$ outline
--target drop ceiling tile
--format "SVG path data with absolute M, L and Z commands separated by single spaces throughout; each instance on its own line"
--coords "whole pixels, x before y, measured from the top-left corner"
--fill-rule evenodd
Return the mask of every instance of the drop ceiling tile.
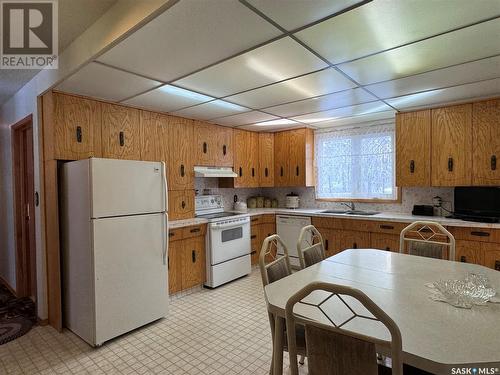
M 438 105 L 480 98 L 485 98 L 500 95 L 500 78 L 496 79 L 488 80 L 458 86 L 413 94 L 387 100 L 388 103 L 399 109 L 405 109 L 422 107 L 423 106 Z
M 221 97 L 304 74 L 327 67 L 327 64 L 289 37 L 285 37 L 233 58 L 193 74 L 175 82 L 176 85 L 217 97 Z
M 173 112 L 173 114 L 178 116 L 195 119 L 202 120 L 209 120 L 221 117 L 249 111 L 249 109 L 244 107 L 221 100 L 215 100 L 210 102 L 206 103 L 183 109 L 179 111 Z
M 370 125 L 377 121 L 394 121 L 396 112 L 394 109 L 389 111 L 385 111 L 366 114 L 343 118 L 327 121 L 315 123 L 314 126 L 318 128 L 327 128 L 348 126 L 357 125 Z
M 295 0 L 287 0 L 285 5 L 280 1 L 258 0 L 248 0 L 248 2 L 286 30 L 290 31 L 300 27 L 304 26 L 321 19 L 329 15 L 337 13 L 360 2 L 359 0 L 338 0 L 334 1 L 328 0 L 317 0 L 313 1 Z
M 229 97 L 227 99 L 233 102 L 253 108 L 261 108 L 283 103 L 294 101 L 348 89 L 356 86 L 353 82 L 334 69 L 327 69 L 318 72 L 309 74 L 298 78 L 292 79 Z
M 228 57 L 278 36 L 280 31 L 236 0 L 214 1 L 184 0 L 177 3 L 100 57 L 100 61 L 164 81 L 170 81 Z
M 442 88 L 500 77 L 500 56 L 484 59 L 447 68 L 440 69 L 429 72 L 395 80 L 388 81 L 367 86 L 366 88 L 381 98 L 388 98 L 411 94 L 423 91 Z
M 318 97 L 272 107 L 266 108 L 265 111 L 283 117 L 289 117 L 309 113 L 323 111 L 362 103 L 377 100 L 377 98 L 359 87 L 351 90 L 347 90 Z
M 300 39 L 330 61 L 336 64 L 395 47 L 483 20 L 500 14 L 500 2 L 496 0 L 475 1 L 465 0 L 443 0 L 430 3 L 426 1 L 374 1 L 320 23 L 295 34 Z M 491 35 L 489 41 L 495 44 L 495 35 Z
M 500 22 L 494 20 L 453 32 L 368 57 L 351 62 L 339 65 L 340 69 L 363 85 L 400 78 L 432 70 L 500 54 L 500 45 L 497 40 L 500 33 Z
M 112 101 L 119 101 L 139 93 L 143 92 L 161 84 L 160 82 L 143 78 L 139 76 L 108 67 L 94 62 L 88 64 L 58 85 L 55 90 Z
M 392 108 L 380 101 L 376 101 L 357 105 L 353 106 L 340 108 L 331 110 L 293 117 L 293 119 L 302 122 L 302 123 L 313 124 L 324 121 L 328 121 L 340 118 L 360 115 L 377 112 L 392 110 Z
M 125 104 L 141 107 L 151 110 L 154 110 L 162 112 L 168 112 L 177 110 L 186 107 L 210 101 L 214 99 L 214 98 L 170 85 L 165 85 L 151 91 L 132 98 L 123 102 Z
M 258 111 L 251 111 L 235 115 L 214 119 L 213 122 L 221 125 L 232 126 L 237 126 L 259 122 L 271 120 L 276 119 L 277 117 L 269 114 Z

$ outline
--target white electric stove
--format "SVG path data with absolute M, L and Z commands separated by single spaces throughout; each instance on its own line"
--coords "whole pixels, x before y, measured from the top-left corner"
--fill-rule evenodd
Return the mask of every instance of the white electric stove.
M 231 281 L 251 273 L 251 258 L 250 219 L 249 214 L 243 214 L 224 211 L 223 199 L 221 195 L 201 195 L 195 197 L 195 216 L 208 219 L 208 227 L 206 239 L 206 272 L 207 279 L 205 283 L 207 287 L 214 288 Z

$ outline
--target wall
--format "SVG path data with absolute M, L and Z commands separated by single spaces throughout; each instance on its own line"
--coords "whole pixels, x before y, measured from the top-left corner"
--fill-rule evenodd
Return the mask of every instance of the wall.
M 300 206 L 304 208 L 316 208 L 320 209 L 343 208 L 339 203 L 318 201 L 315 200 L 314 188 L 297 187 L 273 188 L 236 189 L 218 188 L 217 179 L 213 179 L 195 178 L 195 188 L 201 195 L 205 189 L 209 189 L 210 194 L 222 194 L 224 198 L 225 209 L 229 209 L 232 207 L 234 194 L 238 195 L 239 199 L 245 201 L 249 197 L 261 195 L 267 197 L 278 199 L 279 207 L 284 207 L 286 194 L 293 192 L 300 196 Z M 390 212 L 411 213 L 414 204 L 432 204 L 434 196 L 440 196 L 443 200 L 443 205 L 447 210 L 452 210 L 453 198 L 453 188 L 402 188 L 402 203 L 386 204 L 362 203 L 356 203 L 356 208 L 364 210 L 370 210 Z M 436 215 L 446 215 L 446 211 L 436 210 Z
M 35 190 L 40 192 L 43 203 L 43 191 L 40 181 L 40 175 L 41 157 L 39 147 L 39 127 L 37 115 L 37 96 L 48 90 L 73 73 L 86 63 L 118 42 L 171 5 L 176 0 L 150 0 L 146 1 L 126 0 L 120 0 L 114 5 L 88 29 L 73 42 L 59 57 L 59 69 L 43 70 L 30 81 L 0 108 L 0 268 L 0 275 L 14 290 L 16 286 L 15 273 L 15 253 L 12 184 L 12 159 L 10 126 L 27 116 L 33 114 L 35 165 Z M 41 214 L 41 207 L 37 207 L 35 214 L 36 229 L 37 297 L 38 316 L 42 319 L 47 318 L 45 252 L 43 240 L 43 224 Z

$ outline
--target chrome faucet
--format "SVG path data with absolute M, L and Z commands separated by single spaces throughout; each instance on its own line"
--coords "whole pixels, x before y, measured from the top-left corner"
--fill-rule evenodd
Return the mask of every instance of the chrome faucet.
M 354 211 L 355 210 L 355 206 L 354 202 L 350 201 L 352 202 L 345 203 L 347 202 L 340 202 L 340 204 L 345 206 L 349 207 L 351 211 Z

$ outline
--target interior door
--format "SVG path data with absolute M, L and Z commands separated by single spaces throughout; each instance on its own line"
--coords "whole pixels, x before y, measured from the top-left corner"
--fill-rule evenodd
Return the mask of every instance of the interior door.
M 160 212 L 164 212 L 167 203 L 165 182 L 163 172 L 163 164 L 159 162 L 131 161 L 93 158 L 89 160 L 91 164 L 92 198 L 92 218 Z
M 167 275 L 167 237 L 166 214 L 152 214 L 99 219 L 93 219 L 93 235 L 96 334 L 95 343 L 100 344 L 107 340 L 165 316 L 168 308 Z

